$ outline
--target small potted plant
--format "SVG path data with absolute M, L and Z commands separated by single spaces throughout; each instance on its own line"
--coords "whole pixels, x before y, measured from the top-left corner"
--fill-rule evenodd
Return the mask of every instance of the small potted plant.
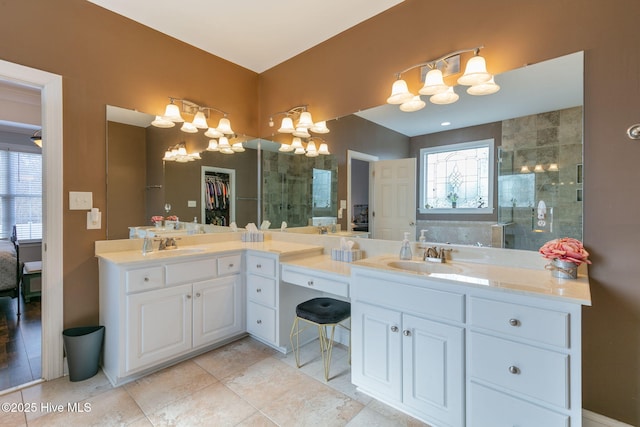
M 450 192 L 447 197 L 447 198 L 451 203 L 452 208 L 456 208 L 457 206 L 458 195 L 454 192 Z
M 583 263 L 591 264 L 591 260 L 588 260 L 589 254 L 585 249 L 581 241 L 573 238 L 566 237 L 552 240 L 544 244 L 539 250 L 543 257 L 551 260 L 551 263 L 544 267 L 551 271 L 553 277 L 572 279 L 577 278 L 577 267 Z
M 157 227 L 161 227 L 163 223 L 165 217 L 157 215 L 151 217 L 151 222 Z

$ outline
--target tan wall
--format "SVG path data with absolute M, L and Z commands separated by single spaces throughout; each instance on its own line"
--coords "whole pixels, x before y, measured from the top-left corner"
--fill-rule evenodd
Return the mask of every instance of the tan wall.
M 593 307 L 583 309 L 584 407 L 634 425 L 640 424 L 640 292 L 636 245 L 640 238 L 640 205 L 635 184 L 640 181 L 640 145 L 624 137 L 627 126 L 640 121 L 640 53 L 637 26 L 640 4 L 637 0 L 486 0 L 481 7 L 475 0 L 436 3 L 422 0 L 410 0 L 258 76 L 251 72 L 128 21 L 83 0 L 21 0 L 0 3 L 0 58 L 64 76 L 64 191 L 93 191 L 95 207 L 105 210 L 105 104 L 160 113 L 170 94 L 229 110 L 235 131 L 253 135 L 269 135 L 268 114 L 308 102 L 316 120 L 335 118 L 382 103 L 388 95 L 395 71 L 457 49 L 482 44 L 491 71 L 496 73 L 581 50 L 585 50 L 585 191 L 584 206 L 585 242 L 592 253 L 591 279 Z M 93 241 L 104 239 L 104 231 L 86 232 L 84 213 L 68 211 L 65 199 L 64 246 L 65 327 L 97 321 L 97 266 L 93 253 Z
M 593 264 L 590 268 L 593 307 L 583 309 L 583 392 L 585 408 L 634 425 L 640 425 L 640 289 L 637 245 L 640 240 L 640 202 L 636 186 L 640 179 L 640 145 L 624 136 L 627 127 L 640 121 L 640 53 L 637 19 L 640 14 L 640 3 L 636 0 L 486 0 L 481 6 L 476 0 L 442 1 L 406 0 L 402 4 L 260 75 L 260 108 L 264 118 L 260 124 L 262 135 L 267 132 L 265 115 L 295 105 L 309 103 L 315 120 L 328 119 L 382 104 L 389 94 L 394 74 L 404 68 L 458 49 L 482 44 L 490 71 L 497 73 L 581 50 L 585 51 L 584 149 L 585 153 L 584 239 L 592 254 Z M 407 75 L 407 81 L 414 82 L 418 79 Z

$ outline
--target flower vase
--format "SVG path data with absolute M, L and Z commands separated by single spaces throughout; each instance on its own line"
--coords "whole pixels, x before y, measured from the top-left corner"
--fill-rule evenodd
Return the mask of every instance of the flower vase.
M 456 201 L 452 201 L 452 208 L 456 208 L 457 207 L 457 203 Z
M 550 268 L 552 277 L 560 278 L 565 279 L 577 279 L 577 273 L 578 265 L 572 262 L 560 260 L 561 259 L 555 259 L 551 261 Z
M 162 224 L 162 222 L 161 221 L 157 221 L 154 224 L 156 229 L 157 228 L 161 228 Z

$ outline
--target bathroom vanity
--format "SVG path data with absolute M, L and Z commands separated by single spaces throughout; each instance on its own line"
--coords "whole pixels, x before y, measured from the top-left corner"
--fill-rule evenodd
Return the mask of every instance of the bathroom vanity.
M 580 426 L 582 422 L 581 391 L 581 308 L 591 303 L 586 267 L 577 280 L 554 279 L 535 253 L 521 255 L 489 248 L 453 248 L 452 259 L 442 265 L 418 260 L 400 261 L 396 255 L 372 256 L 351 264 L 331 260 L 326 249 L 340 241 L 337 237 L 314 236 L 312 240 L 284 233 L 270 233 L 264 243 L 244 243 L 226 236 L 224 241 L 184 246 L 175 251 L 156 252 L 144 257 L 139 250 L 97 251 L 100 268 L 100 320 L 106 327 L 103 369 L 113 384 L 120 384 L 248 334 L 282 352 L 289 351 L 289 331 L 297 303 L 322 294 L 351 301 L 352 382 L 364 392 L 434 426 Z M 372 252 L 385 242 L 365 239 L 359 245 Z M 347 344 L 349 336 L 338 338 Z

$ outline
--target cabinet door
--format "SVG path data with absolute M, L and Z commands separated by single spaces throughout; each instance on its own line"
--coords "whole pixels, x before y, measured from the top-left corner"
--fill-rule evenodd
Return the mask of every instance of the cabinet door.
M 173 287 L 126 296 L 127 312 L 127 326 L 126 372 L 130 371 L 166 360 L 189 350 L 192 345 L 192 307 L 191 284 Z
M 401 398 L 402 377 L 401 356 L 402 345 L 401 324 L 401 313 L 364 303 L 358 302 L 352 305 L 352 380 L 354 384 L 377 395 L 384 395 L 396 400 Z
M 241 280 L 240 276 L 236 275 L 227 277 L 200 282 L 193 285 L 193 346 L 197 347 L 214 342 L 244 331 L 243 318 L 244 320 Z
M 403 402 L 428 420 L 438 421 L 448 426 L 463 426 L 464 392 L 464 360 L 463 356 L 464 334 L 463 328 L 408 315 L 403 315 Z

